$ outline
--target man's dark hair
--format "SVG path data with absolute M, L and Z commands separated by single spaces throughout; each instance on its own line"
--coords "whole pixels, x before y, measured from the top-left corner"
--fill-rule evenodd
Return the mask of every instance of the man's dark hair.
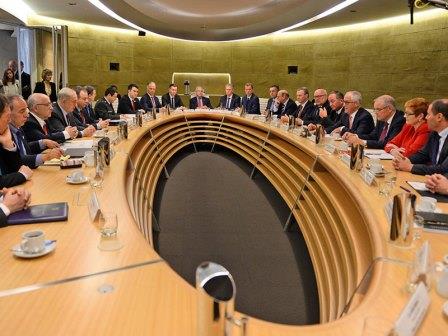
M 110 94 L 112 96 L 114 96 L 117 92 L 117 88 L 115 86 L 112 86 L 108 87 L 105 91 L 105 92 L 104 96 L 108 96 Z
M 277 91 L 281 90 L 280 89 L 279 85 L 274 84 L 276 85 L 271 85 L 270 88 L 272 88 L 272 87 L 276 88 Z
M 135 88 L 139 89 L 138 85 L 134 84 L 129 84 L 127 88 L 128 91 L 135 87 Z
M 85 87 L 86 90 L 89 96 L 90 95 L 95 91 L 95 88 L 92 86 L 90 85 L 88 85 L 86 86 Z
M 173 83 L 172 82 L 169 86 L 169 88 L 173 87 L 177 87 L 177 84 Z
M 448 119 L 448 100 L 446 99 L 439 99 L 432 102 L 432 110 L 434 115 L 441 113 L 447 121 Z
M 344 99 L 344 93 L 341 92 L 337 90 L 333 90 L 335 91 L 331 91 L 329 94 L 329 95 L 331 94 L 335 94 L 336 98 L 342 100 Z
M 85 87 L 81 86 L 76 86 L 74 89 L 78 98 L 80 97 L 80 93 L 81 91 L 85 91 L 87 94 L 87 91 Z
M 7 106 L 8 106 L 8 102 L 7 98 L 4 94 L 0 94 L 0 117 L 4 113 Z

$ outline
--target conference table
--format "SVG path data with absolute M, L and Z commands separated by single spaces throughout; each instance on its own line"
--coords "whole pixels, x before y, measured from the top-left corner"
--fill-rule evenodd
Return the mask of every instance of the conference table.
M 197 291 L 174 271 L 152 247 L 152 230 L 158 227 L 154 220 L 153 199 L 158 179 L 166 174 L 165 165 L 174 154 L 185 147 L 194 150 L 203 142 L 213 149 L 221 145 L 244 158 L 274 186 L 290 209 L 295 220 L 289 229 L 302 231 L 314 268 L 318 290 L 321 324 L 304 326 L 282 325 L 249 317 L 247 335 L 361 335 L 366 320 L 377 320 L 389 325 L 395 321 L 410 298 L 406 288 L 409 267 L 417 248 L 399 248 L 389 242 L 389 225 L 384 208 L 390 198 L 379 195 L 377 186 L 365 183 L 358 172 L 351 170 L 338 156 L 327 151 L 324 144 L 334 141 L 326 137 L 320 145 L 276 125 L 222 111 L 190 111 L 186 110 L 157 117 L 132 130 L 128 138 L 115 146 L 115 156 L 105 171 L 103 187 L 95 191 L 102 210 L 115 212 L 118 217 L 118 238 L 124 247 L 116 251 L 103 251 L 98 248 L 100 233 L 98 225 L 90 220 L 87 203 L 93 192 L 88 185 L 69 185 L 64 180 L 69 171 L 52 166 L 41 166 L 24 186 L 32 192 L 32 205 L 64 201 L 69 204 L 69 219 L 65 222 L 9 226 L 0 230 L 0 265 L 2 272 L 0 279 L 0 329 L 2 335 L 195 335 L 197 331 Z M 44 230 L 48 239 L 57 239 L 57 247 L 52 253 L 37 259 L 20 259 L 12 255 L 11 248 L 20 241 L 21 233 L 37 228 Z M 432 287 L 429 293 L 431 303 L 418 335 L 447 335 L 448 323 L 442 312 L 443 299 Z M 433 259 L 440 260 L 448 253 L 448 235 L 423 231 L 421 241 L 429 240 Z M 424 177 L 398 171 L 396 185 L 391 193 L 405 192 L 401 188 L 408 180 L 424 182 Z M 448 205 L 437 204 L 444 212 L 448 211 Z M 390 161 L 384 161 L 385 169 L 392 169 Z M 83 171 L 89 175 L 93 169 L 84 167 Z

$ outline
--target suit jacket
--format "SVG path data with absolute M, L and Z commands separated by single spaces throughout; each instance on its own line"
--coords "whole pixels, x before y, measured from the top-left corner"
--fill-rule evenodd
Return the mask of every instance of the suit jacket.
M 80 110 L 76 107 L 72 114 L 74 118 L 76 126 L 79 132 L 83 130 L 89 126 L 89 123 L 87 123 L 87 120 L 84 113 L 83 114 L 83 110 Z M 93 125 L 94 127 L 97 125 Z
M 7 225 L 7 218 L 5 214 L 1 208 L 0 210 L 0 228 L 2 227 L 6 227 Z
M 135 114 L 138 110 L 142 108 L 138 99 L 139 98 L 133 99 L 134 107 L 132 106 L 131 101 L 131 100 L 128 95 L 123 95 L 119 101 L 117 112 L 119 114 Z
M 22 130 L 14 131 L 14 130 L 10 125 L 10 130 L 13 135 L 13 140 L 15 144 L 20 155 L 21 164 L 25 165 L 33 169 L 37 168 L 36 161 L 36 155 L 42 151 L 40 147 L 39 142 L 37 141 L 28 142 L 25 138 Z M 17 137 L 20 137 L 22 143 L 25 151 L 24 153 L 19 143 Z M 13 133 L 15 132 L 15 136 Z
M 96 119 L 102 118 L 104 120 L 108 119 L 115 120 L 120 119 L 120 116 L 117 114 L 115 112 L 112 105 L 103 97 L 96 102 L 94 109 Z
M 280 116 L 287 115 L 291 115 L 295 117 L 297 117 L 298 108 L 296 104 L 292 99 L 288 99 L 287 103 L 286 101 L 286 107 L 284 104 L 280 104 L 279 109 L 279 114 Z
M 198 108 L 198 97 L 192 97 L 189 102 L 189 107 L 190 109 L 194 109 Z M 203 107 L 205 106 L 211 109 L 213 108 L 211 104 L 210 99 L 207 97 L 202 97 L 202 103 Z
M 45 90 L 45 85 L 43 81 L 41 82 L 36 82 L 36 87 L 35 85 L 34 93 L 40 93 L 47 94 Z M 51 89 L 51 93 L 49 97 L 52 103 L 57 101 L 56 88 L 55 83 L 51 82 L 50 83 Z
M 342 117 L 344 114 L 344 107 L 340 107 L 342 108 L 339 110 L 331 110 L 329 116 L 333 123 L 333 125 L 339 123 L 342 118 Z
M 234 110 L 240 107 L 241 107 L 241 99 L 238 95 L 234 94 L 233 94 L 230 102 L 230 106 L 231 107 L 227 108 L 227 95 L 220 97 L 220 102 L 218 107 L 222 107 L 222 108 L 230 110 Z
M 96 129 L 96 125 L 99 121 L 97 117 L 96 119 L 96 115 L 91 105 L 89 104 L 87 104 L 85 108 L 81 110 L 81 114 L 83 115 L 85 120 L 87 124 L 95 126 Z
M 395 137 L 402 129 L 405 122 L 404 113 L 397 110 L 394 115 L 388 129 L 386 137 L 382 140 L 380 140 L 380 137 L 384 127 L 385 127 L 386 123 L 385 121 L 378 121 L 374 129 L 368 134 L 360 134 L 359 138 L 367 140 L 367 147 L 377 149 L 384 149 L 384 148 L 388 141 Z
M 300 104 L 297 105 L 297 110 L 296 117 L 300 118 L 303 120 L 304 117 L 306 116 L 314 109 L 314 105 L 312 101 L 306 101 L 305 104 L 303 108 L 302 108 Z
M 74 118 L 73 112 L 67 113 L 67 118 L 68 124 L 66 121 L 62 110 L 56 102 L 53 106 L 53 110 L 51 115 L 48 121 L 51 133 L 59 132 L 63 132 L 67 126 L 75 126 L 79 130 L 83 127 L 78 126 L 79 121 L 77 122 L 75 116 Z M 82 134 L 79 132 L 77 137 L 82 137 Z
M 166 106 L 169 105 L 170 107 L 171 108 L 176 108 L 184 106 L 184 105 L 179 95 L 177 93 L 174 97 L 174 106 L 172 106 L 171 101 L 171 99 L 169 93 L 167 93 L 162 96 L 162 106 Z
M 157 96 L 154 96 L 154 100 L 155 106 L 153 106 L 151 98 L 148 94 L 147 92 L 140 100 L 140 104 L 142 108 L 146 111 L 151 111 L 153 107 L 157 109 L 156 110 L 157 113 L 162 106 Z
M 273 105 L 275 100 L 275 98 L 271 98 L 273 97 L 269 98 L 266 106 L 266 111 L 271 111 L 274 113 L 272 114 L 278 115 L 279 113 L 278 106 L 275 108 L 278 108 L 274 111 L 272 111 L 274 107 Z
M 22 162 L 18 150 L 14 151 L 9 151 L 0 146 L 0 166 L 1 174 L 4 175 L 17 172 L 22 164 Z
M 254 94 L 252 94 L 249 100 L 245 94 L 242 99 L 242 106 L 244 106 L 247 114 L 260 114 L 260 107 L 259 98 Z
M 45 133 L 38 121 L 30 112 L 28 119 L 22 128 L 23 132 L 24 130 L 25 137 L 28 142 L 32 141 L 36 141 L 42 139 L 49 139 L 61 143 L 66 140 L 64 135 L 62 131 L 58 131 L 53 133 L 50 131 L 50 127 L 47 121 L 46 122 L 48 130 L 48 134 Z
M 437 132 L 433 131 L 430 134 L 428 141 L 424 147 L 416 153 L 409 157 L 409 159 L 413 165 L 411 172 L 414 174 L 423 175 L 429 175 L 437 173 L 444 174 L 448 173 L 448 137 L 446 138 L 439 156 L 439 160 L 436 161 L 437 156 L 437 152 L 434 150 L 437 148 L 439 141 L 439 136 Z
M 328 133 L 337 128 L 343 126 L 341 133 L 341 135 L 346 132 L 350 132 L 359 135 L 365 134 L 369 134 L 375 127 L 373 118 L 371 114 L 366 110 L 364 108 L 360 107 L 356 114 L 350 129 L 349 124 L 349 114 L 344 112 L 344 113 L 339 122 L 328 128 L 327 134 Z
M 307 125 L 311 123 L 316 125 L 320 124 L 325 128 L 329 127 L 333 125 L 333 122 L 331 118 L 331 108 L 327 100 L 321 107 L 323 107 L 327 112 L 327 117 L 324 118 L 320 117 L 319 112 L 320 107 L 316 105 L 312 104 L 305 106 L 306 110 L 303 114 L 303 125 Z
M 0 175 L 0 189 L 5 188 L 12 187 L 23 183 L 27 181 L 24 175 L 18 172 L 14 172 L 12 173 L 7 174 L 3 175 Z
M 404 148 L 405 152 L 402 154 L 406 157 L 409 157 L 414 154 L 419 150 L 427 143 L 430 131 L 426 122 L 418 126 L 417 130 L 411 125 L 405 124 L 400 133 L 387 143 L 385 147 L 385 152 L 390 152 L 394 148 L 390 145 L 394 145 L 400 148 Z
M 29 74 L 23 71 L 21 74 L 21 79 L 22 95 L 25 100 L 31 95 L 31 78 Z M 19 71 L 16 71 L 15 76 L 16 79 L 19 79 L 18 72 Z

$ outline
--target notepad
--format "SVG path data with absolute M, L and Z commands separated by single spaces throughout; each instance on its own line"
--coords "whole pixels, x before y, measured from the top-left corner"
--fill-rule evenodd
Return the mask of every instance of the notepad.
M 14 213 L 8 216 L 7 220 L 7 224 L 12 225 L 24 224 L 39 223 L 61 221 L 67 220 L 68 216 L 68 206 L 67 202 L 62 202 L 60 203 L 54 203 L 37 205 L 31 206 L 28 208 Z
M 364 151 L 364 155 L 369 158 L 372 159 L 388 160 L 392 160 L 394 158 L 392 154 L 387 153 L 383 150 L 379 149 L 365 149 Z

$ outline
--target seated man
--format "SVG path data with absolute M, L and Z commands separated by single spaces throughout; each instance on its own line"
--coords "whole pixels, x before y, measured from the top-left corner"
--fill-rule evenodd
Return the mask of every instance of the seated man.
M 87 124 L 93 125 L 98 129 L 107 128 L 109 125 L 109 121 L 106 117 L 106 119 L 101 118 L 97 118 L 92 105 L 94 103 L 96 96 L 96 91 L 94 87 L 89 85 L 85 86 L 88 96 L 88 102 L 87 104 L 81 112 L 83 113 Z
M 245 96 L 243 96 L 242 101 L 242 105 L 245 109 L 246 113 L 251 114 L 260 114 L 260 104 L 259 99 L 253 92 L 253 84 L 251 83 L 246 83 L 244 88 L 245 92 Z
M 49 126 L 48 121 L 52 113 L 53 106 L 47 94 L 35 93 L 28 98 L 28 108 L 30 113 L 26 122 L 22 127 L 26 140 L 30 142 L 33 141 L 37 141 L 43 139 L 47 139 L 62 143 L 68 139 L 75 138 L 77 134 L 77 127 L 67 126 L 64 131 L 60 131 L 52 133 Z
M 10 214 L 27 208 L 30 202 L 31 195 L 30 192 L 24 189 L 14 188 L 4 188 L 1 190 L 2 196 L 0 202 L 0 227 L 4 227 L 7 226 L 7 218 Z
M 147 93 L 141 98 L 140 103 L 142 107 L 145 111 L 150 111 L 154 108 L 155 108 L 157 113 L 162 106 L 162 105 L 159 100 L 155 94 L 156 90 L 156 85 L 154 82 L 150 82 L 147 86 Z
M 178 94 L 178 89 L 177 84 L 173 83 L 169 85 L 168 92 L 162 96 L 162 106 L 167 107 L 165 106 L 169 106 L 171 109 L 175 109 L 180 107 L 184 107 L 184 105 L 179 95 Z
M 314 107 L 310 108 L 309 112 L 304 114 L 303 119 L 303 125 L 307 125 L 310 130 L 316 129 L 316 124 L 321 124 L 325 128 L 326 128 L 334 124 L 330 115 L 331 111 L 331 108 L 327 99 L 327 91 L 324 89 L 317 89 L 314 93 Z
M 77 96 L 75 91 L 66 87 L 61 89 L 58 93 L 57 98 L 57 102 L 53 106 L 52 116 L 48 119 L 48 123 L 50 127 L 50 132 L 53 133 L 65 131 L 68 125 L 77 128 L 76 137 L 90 137 L 94 133 L 95 129 L 93 126 L 89 126 L 86 128 L 80 126 L 73 113 L 77 104 Z
M 233 110 L 235 110 L 241 107 L 241 101 L 240 97 L 233 92 L 234 89 L 232 84 L 226 84 L 225 86 L 225 90 L 226 94 L 225 95 L 220 97 L 220 102 L 218 107 L 222 109 Z
M 89 115 L 86 109 L 89 104 L 89 98 L 88 93 L 86 88 L 78 85 L 75 89 L 77 96 L 77 103 L 75 108 L 73 112 L 78 129 L 85 132 L 89 132 L 93 129 L 93 133 L 95 129 L 101 129 L 107 127 L 110 121 L 100 119 L 96 120 L 93 115 Z
M 279 102 L 279 109 L 281 117 L 282 122 L 288 122 L 289 120 L 289 116 L 293 116 L 295 117 L 297 116 L 298 108 L 296 104 L 293 100 L 290 99 L 289 94 L 287 90 L 280 90 L 277 95 L 277 99 Z
M 368 111 L 361 107 L 362 98 L 361 94 L 357 91 L 348 91 L 344 97 L 344 106 L 345 112 L 340 121 L 332 126 L 327 128 L 329 132 L 334 133 L 339 133 L 343 136 L 347 131 L 351 134 L 355 134 L 360 135 L 365 134 L 369 134 L 375 128 L 373 117 Z
M 309 99 L 309 92 L 308 88 L 304 87 L 302 87 L 296 90 L 296 97 L 297 99 L 296 104 L 298 108 L 296 116 L 298 118 L 296 121 L 298 125 L 302 125 L 303 120 L 305 116 L 309 114 L 314 107 L 312 102 Z
M 191 109 L 201 109 L 205 108 L 212 109 L 212 106 L 209 98 L 204 96 L 204 90 L 201 86 L 197 86 L 195 90 L 195 97 L 190 98 L 189 107 Z
M 9 125 L 13 138 L 15 144 L 20 155 L 21 160 L 23 164 L 31 168 L 36 168 L 41 165 L 46 161 L 55 158 L 59 158 L 63 153 L 57 142 L 47 139 L 43 139 L 36 141 L 29 142 L 25 139 L 24 134 L 21 128 L 24 125 L 28 118 L 29 113 L 27 105 L 25 101 L 21 96 L 14 95 L 8 97 L 8 101 L 11 112 L 10 125 Z
M 7 98 L 2 94 L 0 94 L 0 188 L 12 186 L 23 183 L 28 179 L 30 179 L 33 173 L 30 168 L 21 164 L 20 157 L 12 137 L 8 124 L 11 114 Z
M 118 96 L 117 90 L 111 86 L 105 90 L 104 97 L 100 98 L 95 105 L 94 110 L 96 119 L 111 120 L 115 120 L 120 119 L 120 115 L 116 113 L 113 107 L 113 104 L 116 100 Z
M 333 123 L 332 125 L 339 123 L 342 118 L 344 114 L 344 94 L 339 91 L 331 91 L 329 95 L 328 96 L 328 101 L 332 110 L 331 109 L 330 116 L 330 117 Z M 326 128 L 326 133 L 332 133 L 327 131 L 332 126 L 330 126 Z
M 401 130 L 405 122 L 404 113 L 396 110 L 396 106 L 394 98 L 388 95 L 383 95 L 375 99 L 374 104 L 374 110 L 377 114 L 377 122 L 376 126 L 371 133 L 358 135 L 347 132 L 346 135 L 347 142 L 350 144 L 363 144 L 369 148 L 378 149 L 384 149 L 384 148 L 388 141 L 395 137 Z
M 434 173 L 444 174 L 448 173 L 448 103 L 448 99 L 440 99 L 432 102 L 429 106 L 427 116 L 426 116 L 428 127 L 431 131 L 428 141 L 424 147 L 416 153 L 407 158 L 400 154 L 395 158 L 393 162 L 395 169 L 410 172 L 414 174 L 425 175 L 436 174 Z
M 127 95 L 124 95 L 120 98 L 117 111 L 118 114 L 135 114 L 138 110 L 142 108 L 138 99 L 139 89 L 137 85 L 135 84 L 129 84 L 128 87 Z
M 278 111 L 279 103 L 277 100 L 277 95 L 280 89 L 278 85 L 272 85 L 269 89 L 269 94 L 270 98 L 269 98 L 266 106 L 265 115 L 269 110 L 271 115 L 278 115 Z

